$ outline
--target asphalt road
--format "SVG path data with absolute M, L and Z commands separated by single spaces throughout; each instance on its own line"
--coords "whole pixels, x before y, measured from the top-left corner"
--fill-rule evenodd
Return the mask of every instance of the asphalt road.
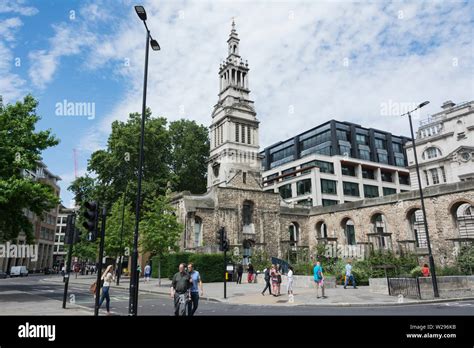
M 236 315 L 240 316 L 251 315 L 334 315 L 338 316 L 345 315 L 385 315 L 389 316 L 406 315 L 426 316 L 447 315 L 474 315 L 474 301 L 467 301 L 417 305 L 408 305 L 369 307 L 343 307 L 321 306 L 269 306 L 237 305 L 201 300 L 196 315 Z M 45 300 L 58 300 L 58 308 L 62 307 L 63 289 L 63 283 L 49 283 L 46 278 L 58 276 L 47 276 L 43 275 L 21 278 L 0 279 L 0 304 L 14 300 L 20 302 L 28 302 L 29 306 L 38 307 L 38 314 L 41 314 L 41 302 Z M 159 294 L 139 293 L 138 315 L 160 315 L 164 316 L 173 315 L 173 306 L 172 299 L 168 296 Z M 69 288 L 68 300 L 74 299 L 75 303 L 89 310 L 92 316 L 94 305 L 94 298 L 89 294 L 87 285 L 72 284 Z M 113 315 L 128 315 L 128 290 L 111 288 L 111 310 Z M 105 312 L 105 302 L 101 311 Z

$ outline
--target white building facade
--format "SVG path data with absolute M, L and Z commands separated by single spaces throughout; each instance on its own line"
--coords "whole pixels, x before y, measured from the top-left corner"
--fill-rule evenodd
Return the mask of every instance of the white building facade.
M 416 150 L 420 171 L 422 188 L 448 183 L 454 183 L 463 181 L 474 180 L 474 101 L 466 102 L 457 105 L 451 101 L 447 101 L 442 106 L 442 111 L 435 114 L 425 120 L 421 120 L 416 136 Z M 406 143 L 406 149 L 411 179 L 412 189 L 418 189 L 418 184 L 412 142 Z

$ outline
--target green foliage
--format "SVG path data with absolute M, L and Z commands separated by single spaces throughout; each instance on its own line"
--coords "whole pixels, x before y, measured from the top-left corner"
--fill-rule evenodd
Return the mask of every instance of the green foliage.
M 305 262 L 301 262 L 293 265 L 294 274 L 297 275 L 312 275 L 313 266 L 311 263 Z
M 207 172 L 207 162 L 209 150 L 208 128 L 197 124 L 193 121 L 182 119 L 170 123 L 169 129 L 169 133 L 171 144 L 171 176 L 172 188 L 174 192 L 189 191 L 196 193 L 205 193 L 207 184 L 205 179 Z
M 417 266 L 410 271 L 410 276 L 415 278 L 416 277 L 422 277 L 423 275 L 422 271 L 422 267 L 421 266 Z
M 192 253 L 180 252 L 176 253 L 172 253 L 164 257 L 168 258 L 167 259 L 166 264 L 167 262 L 167 267 L 168 279 L 172 279 L 173 275 L 178 272 L 178 268 L 180 263 L 185 263 L 186 265 L 189 261 L 190 256 L 193 255 Z
M 462 274 L 471 275 L 473 274 L 474 266 L 474 248 L 473 244 L 468 246 L 463 246 L 460 251 L 457 258 L 456 263 L 462 273 Z
M 267 252 L 262 249 L 256 249 L 251 257 L 251 263 L 256 271 L 262 271 L 266 268 L 270 267 L 271 263 L 271 260 Z
M 131 204 L 126 204 L 124 211 L 123 200 L 118 200 L 113 205 L 109 217 L 107 217 L 106 225 L 105 248 L 105 255 L 116 258 L 123 252 L 126 250 L 131 251 L 133 247 L 133 240 L 135 216 L 131 212 L 132 209 Z M 123 215 L 123 235 L 122 232 L 122 213 Z
M 189 258 L 189 262 L 193 263 L 194 267 L 200 274 L 203 282 L 218 282 L 223 281 L 223 262 L 224 264 L 223 254 L 192 254 Z
M 152 200 L 148 200 L 145 205 L 145 212 L 140 223 L 140 245 L 143 252 L 150 252 L 152 256 L 158 255 L 163 256 L 172 251 L 178 251 L 179 248 L 178 243 L 180 235 L 183 230 L 184 226 L 179 223 L 175 214 L 175 209 L 169 203 L 169 198 L 165 196 L 158 196 Z
M 447 276 L 462 275 L 462 274 L 457 266 L 446 266 L 448 267 L 440 268 L 436 269 L 437 272 L 436 273 L 437 276 Z
M 20 231 L 24 231 L 27 237 L 27 242 L 30 243 L 34 241 L 33 227 L 24 214 L 24 210 L 28 210 L 39 216 L 52 209 L 59 204 L 59 199 L 50 186 L 23 176 L 23 170 L 35 170 L 37 163 L 41 158 L 41 152 L 49 147 L 57 145 L 59 141 L 52 135 L 50 130 L 40 131 L 35 131 L 35 127 L 40 118 L 36 113 L 37 102 L 31 95 L 27 95 L 23 101 L 12 105 L 10 104 L 0 109 L 0 238 L 0 243 L 17 238 Z
M 152 258 L 152 277 L 154 278 L 158 278 L 159 276 L 159 266 L 161 260 L 161 273 L 160 271 L 161 278 L 166 278 L 170 277 L 170 272 L 172 271 L 169 266 L 168 264 L 169 260 L 169 257 L 167 256 L 161 258 L 158 256 L 156 256 Z

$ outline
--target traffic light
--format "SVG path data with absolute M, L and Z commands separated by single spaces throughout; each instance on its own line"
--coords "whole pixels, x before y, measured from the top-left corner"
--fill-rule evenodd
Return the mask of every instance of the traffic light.
M 65 244 L 73 244 L 74 242 L 75 219 L 75 215 L 74 214 L 71 214 L 67 215 L 66 231 L 65 234 Z
M 229 244 L 227 238 L 226 232 L 224 227 L 221 227 L 218 232 L 217 235 L 218 243 L 220 252 L 221 251 L 228 251 L 229 249 Z
M 95 241 L 97 238 L 98 213 L 98 206 L 97 202 L 93 201 L 89 202 L 86 202 L 84 206 L 85 206 L 85 210 L 83 214 L 83 215 L 86 219 L 87 220 L 83 223 L 83 227 L 85 227 L 88 232 L 88 240 L 91 241 Z
M 74 241 L 72 242 L 76 243 L 80 242 L 81 238 L 81 235 L 82 233 L 80 229 L 75 228 L 74 237 Z

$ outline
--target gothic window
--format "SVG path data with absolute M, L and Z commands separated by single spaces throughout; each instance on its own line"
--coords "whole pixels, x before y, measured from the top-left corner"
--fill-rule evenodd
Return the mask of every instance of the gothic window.
M 251 144 L 251 127 L 247 127 L 247 140 L 248 144 Z
M 424 220 L 422 211 L 420 209 L 416 209 L 409 216 L 411 232 L 415 239 L 416 243 L 416 247 L 423 248 L 427 247 L 427 241 L 426 234 L 424 226 Z
M 253 223 L 253 213 L 254 205 L 252 201 L 245 200 L 243 204 L 243 224 L 245 225 L 249 225 Z
M 242 137 L 241 142 L 245 144 L 245 125 L 242 125 Z
M 353 220 L 349 219 L 345 219 L 343 222 L 344 234 L 345 232 L 346 240 L 348 245 L 356 245 L 355 230 L 354 224 Z
M 294 222 L 292 222 L 289 226 L 289 234 L 290 244 L 291 246 L 295 246 L 298 244 L 299 238 L 299 227 L 298 223 Z
M 239 142 L 239 134 L 240 124 L 236 123 L 235 124 L 235 141 L 238 142 Z
M 197 247 L 202 246 L 202 220 L 201 218 L 196 216 L 195 218 L 194 229 L 194 246 Z

